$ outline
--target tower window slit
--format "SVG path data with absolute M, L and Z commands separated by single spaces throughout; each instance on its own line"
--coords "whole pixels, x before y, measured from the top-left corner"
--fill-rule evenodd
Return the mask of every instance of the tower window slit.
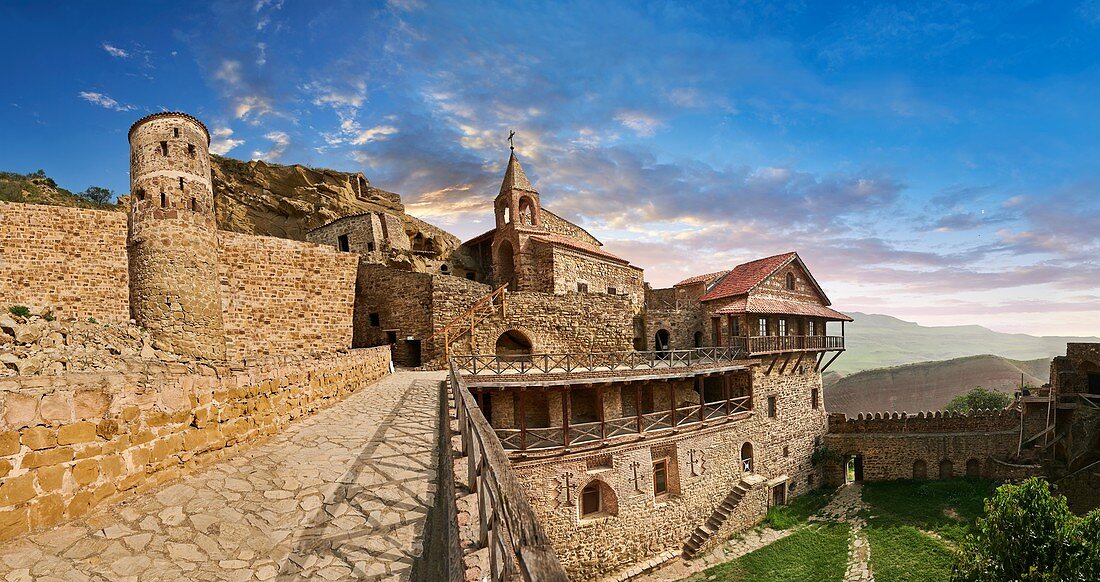
M 160 193 L 161 203 L 161 207 L 167 207 L 168 203 L 167 202 L 167 196 L 163 191 Z
M 195 148 L 194 144 L 188 144 L 188 153 L 191 158 L 195 158 Z
M 193 212 L 198 212 L 198 204 L 196 198 L 192 197 L 190 200 L 190 207 Z
M 181 177 L 179 179 L 179 186 L 180 190 L 184 190 L 184 179 L 185 178 Z
M 174 138 L 179 138 L 179 128 L 173 128 L 173 134 Z
M 161 140 L 160 145 L 162 156 L 167 156 L 168 154 L 168 146 L 167 141 L 162 141 Z

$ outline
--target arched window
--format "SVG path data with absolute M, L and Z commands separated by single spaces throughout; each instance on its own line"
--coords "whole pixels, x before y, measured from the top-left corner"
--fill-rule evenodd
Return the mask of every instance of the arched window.
M 967 461 L 966 466 L 966 476 L 969 477 L 976 478 L 981 476 L 980 462 L 976 458 L 972 458 Z
M 795 277 L 793 273 L 787 273 L 785 279 L 786 279 L 785 283 L 786 289 L 791 290 L 795 290 Z
M 753 447 L 751 443 L 747 442 L 741 446 L 741 459 L 743 472 L 753 472 Z
M 535 220 L 534 205 L 530 197 L 524 196 L 519 200 L 519 206 L 518 217 L 520 224 L 527 225 L 535 225 Z
M 949 479 L 953 477 L 953 465 L 951 461 L 945 459 L 940 463 L 939 468 L 939 479 Z
M 580 499 L 580 516 L 584 518 L 617 515 L 617 502 L 613 491 L 610 486 L 598 479 L 594 479 L 581 490 Z
M 923 480 L 927 479 L 927 463 L 923 460 L 916 460 L 913 464 L 913 480 Z

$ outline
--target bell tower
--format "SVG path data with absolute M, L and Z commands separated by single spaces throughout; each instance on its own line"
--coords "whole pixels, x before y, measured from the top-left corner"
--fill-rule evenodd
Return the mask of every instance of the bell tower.
M 212 188 L 209 149 L 210 137 L 206 127 L 193 116 L 177 112 L 161 112 L 140 119 L 129 129 L 131 186 L 128 241 L 131 316 L 141 325 L 149 330 L 158 348 L 187 356 L 212 360 L 223 360 L 225 356 L 224 332 L 220 300 L 217 258 L 218 245 Z
M 539 194 L 531 184 L 513 150 L 510 156 L 500 190 L 494 202 L 496 229 L 492 247 L 493 257 L 493 277 L 496 285 L 508 284 L 510 291 L 534 290 L 535 267 L 528 240 L 531 234 L 543 232 Z

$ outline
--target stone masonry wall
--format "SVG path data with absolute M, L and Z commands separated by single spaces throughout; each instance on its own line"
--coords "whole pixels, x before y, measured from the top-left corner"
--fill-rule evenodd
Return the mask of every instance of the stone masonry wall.
M 129 320 L 128 267 L 126 250 L 127 220 L 125 213 L 118 212 L 0 202 L 0 307 L 4 312 L 14 303 L 53 310 L 57 317 L 92 318 L 102 321 L 125 322 Z
M 1007 463 L 1007 459 L 1015 454 L 1019 443 L 1020 416 L 1017 410 L 975 412 L 968 415 L 938 412 L 905 417 L 897 413 L 864 417 L 861 413 L 854 419 L 846 418 L 841 412 L 829 415 L 829 432 L 825 437 L 826 447 L 844 459 L 858 455 L 862 456 L 863 479 L 869 481 L 923 478 L 940 479 L 942 463 L 944 477 L 966 476 L 968 462 L 977 461 L 978 476 L 994 479 L 1013 479 L 1035 473 L 1037 468 Z M 843 482 L 843 465 L 835 459 L 827 471 L 826 478 L 829 483 L 838 484 Z M 924 462 L 924 478 L 916 466 L 919 460 Z
M 273 359 L 244 368 L 151 364 L 144 369 L 126 373 L 71 374 L 58 377 L 18 377 L 0 380 L 0 541 L 85 514 L 97 504 L 143 490 L 179 476 L 182 471 L 232 452 L 234 446 L 277 432 L 294 419 L 307 415 L 371 384 L 389 371 L 389 349 L 377 348 L 319 357 L 296 359 Z
M 414 365 L 412 349 L 406 338 L 424 339 L 431 335 L 432 285 L 432 275 L 362 263 L 359 267 L 354 318 L 355 336 L 354 345 L 358 347 L 388 345 L 387 332 L 394 334 L 393 357 L 396 364 Z M 377 316 L 378 325 L 371 325 L 372 314 Z
M 329 247 L 279 238 L 244 235 L 222 231 L 218 233 L 219 248 L 218 263 L 228 360 L 237 362 L 245 358 L 323 353 L 349 349 L 352 344 L 352 323 L 358 255 L 339 252 Z
M 668 550 L 679 552 L 695 528 L 704 523 L 735 485 L 747 478 L 756 482 L 720 531 L 704 546 L 703 551 L 756 524 L 765 515 L 772 486 L 786 486 L 788 498 L 809 491 L 820 484 L 819 476 L 811 461 L 816 439 L 825 434 L 826 420 L 823 407 L 811 408 L 811 389 L 820 387 L 820 375 L 812 372 L 768 376 L 753 368 L 753 409 L 749 417 L 696 431 L 650 433 L 644 440 L 624 438 L 602 449 L 539 460 L 515 460 L 513 464 L 527 496 L 554 545 L 558 557 L 574 579 L 589 580 L 615 573 Z M 613 515 L 581 519 L 575 496 L 594 479 L 602 480 L 614 493 Z M 654 499 L 652 465 L 654 457 L 672 456 L 671 496 Z M 752 444 L 754 467 L 752 474 L 744 472 L 739 454 L 744 443 Z M 777 415 L 773 419 L 767 416 L 767 396 L 776 397 Z M 566 503 L 565 475 L 570 477 L 572 504 Z M 639 479 L 635 485 L 632 465 L 638 463 Z
M 610 287 L 615 289 L 615 294 L 628 296 L 636 311 L 640 311 L 645 299 L 644 294 L 642 270 L 636 267 L 601 259 L 567 249 L 554 246 L 551 253 L 554 292 L 558 294 L 576 292 L 578 282 L 587 283 L 589 294 L 607 294 Z
M 349 251 L 358 255 L 366 261 L 374 263 L 384 263 L 386 253 L 389 249 L 389 243 L 383 235 L 382 219 L 383 213 L 367 213 L 361 215 L 346 217 L 310 231 L 306 233 L 306 241 L 313 243 L 320 244 L 339 249 L 339 236 L 344 235 L 348 236 Z M 402 228 L 397 234 L 407 242 Z

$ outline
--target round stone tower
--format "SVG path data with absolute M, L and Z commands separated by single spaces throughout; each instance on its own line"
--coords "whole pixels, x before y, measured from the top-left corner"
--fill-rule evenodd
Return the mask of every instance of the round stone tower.
M 157 347 L 177 354 L 213 360 L 225 358 L 225 342 L 219 294 L 217 254 L 218 245 L 208 148 L 211 140 L 207 128 L 197 119 L 184 113 L 163 112 L 147 116 L 134 123 L 129 130 L 131 187 L 129 219 L 129 266 L 131 315 L 138 323 L 149 330 Z

